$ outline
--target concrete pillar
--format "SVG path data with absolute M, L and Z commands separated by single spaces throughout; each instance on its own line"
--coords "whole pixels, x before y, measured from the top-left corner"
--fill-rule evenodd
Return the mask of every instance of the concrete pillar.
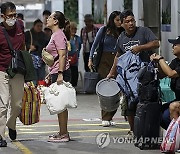
M 144 26 L 144 17 L 143 4 L 143 0 L 133 0 L 133 11 L 135 18 L 137 27 L 138 26 Z
M 180 16 L 178 12 L 180 9 L 180 1 L 178 0 L 171 0 L 171 31 L 162 31 L 161 34 L 162 38 L 161 43 L 161 53 L 169 63 L 174 57 L 175 59 L 175 57 L 172 52 L 172 44 L 170 44 L 167 40 L 172 38 L 173 39 L 180 35 L 180 28 L 179 30 L 180 24 Z M 161 0 L 162 2 L 164 1 L 162 0 Z
M 84 26 L 84 15 L 87 14 L 92 14 L 92 0 L 78 0 L 78 8 L 79 24 L 77 34 L 81 34 L 80 33 L 81 28 Z M 81 47 L 79 62 L 78 69 L 81 75 L 84 76 L 84 63 L 83 58 L 82 49 Z M 83 85 L 81 85 L 79 87 L 79 80 L 78 83 L 79 88 L 82 89 L 83 89 Z M 84 81 L 84 79 L 82 78 L 81 80 L 83 80 L 83 81 L 81 81 L 83 83 Z
M 170 38 L 174 39 L 175 38 L 180 35 L 180 28 L 179 30 L 180 24 L 180 14 L 178 13 L 180 9 L 180 1 L 178 0 L 171 0 L 171 32 L 168 33 L 167 31 L 166 34 L 167 32 L 166 37 L 164 37 L 164 42 L 166 42 L 166 44 L 164 44 L 164 50 L 163 52 L 169 62 L 174 58 L 175 58 L 175 57 L 171 51 L 172 51 L 172 44 L 169 43 L 168 40 Z
M 49 10 L 50 12 L 52 8 L 51 7 L 51 3 L 53 3 L 49 0 L 45 0 L 44 3 L 44 10 Z
M 180 8 L 180 1 L 178 0 L 172 0 L 171 3 L 171 27 L 172 37 L 176 37 L 180 35 L 180 27 L 179 29 L 180 25 L 180 16 L 179 12 Z
M 60 11 L 64 13 L 64 0 L 52 0 L 51 3 L 51 10 L 52 12 L 56 11 Z
M 122 12 L 124 9 L 124 0 L 107 0 L 107 20 L 108 18 L 112 11 L 113 11 L 117 10 Z
M 160 0 L 143 0 L 143 4 L 144 16 L 144 26 L 149 27 L 160 40 Z
M 94 19 L 99 22 L 99 21 L 104 20 L 104 5 L 105 1 L 103 0 L 94 0 Z
M 92 0 L 78 0 L 78 5 L 79 13 L 78 17 L 79 15 L 79 29 L 81 29 L 84 25 L 84 15 L 87 14 L 92 14 Z

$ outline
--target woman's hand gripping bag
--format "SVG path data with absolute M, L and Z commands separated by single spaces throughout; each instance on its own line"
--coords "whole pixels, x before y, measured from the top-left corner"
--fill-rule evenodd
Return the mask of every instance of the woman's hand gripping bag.
M 42 91 L 43 91 L 44 96 L 47 107 L 51 115 L 56 114 L 58 114 L 62 112 L 68 108 L 75 108 L 77 107 L 76 94 L 75 88 L 68 82 L 64 82 L 63 80 L 63 83 L 59 85 L 56 83 L 51 84 L 49 87 L 43 87 Z

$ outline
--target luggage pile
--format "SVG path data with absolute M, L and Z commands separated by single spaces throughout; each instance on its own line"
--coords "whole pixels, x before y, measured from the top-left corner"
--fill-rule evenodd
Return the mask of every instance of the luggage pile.
M 149 64 L 141 68 L 138 75 L 138 89 L 137 87 L 139 101 L 137 105 L 137 108 L 135 117 L 134 121 L 134 125 L 135 145 L 141 149 L 143 149 L 147 146 L 150 148 L 154 148 L 159 147 L 160 143 L 158 143 L 159 139 L 159 134 L 161 111 L 161 103 L 159 93 L 160 88 L 159 83 L 159 81 L 156 68 L 154 66 L 153 62 L 150 62 Z

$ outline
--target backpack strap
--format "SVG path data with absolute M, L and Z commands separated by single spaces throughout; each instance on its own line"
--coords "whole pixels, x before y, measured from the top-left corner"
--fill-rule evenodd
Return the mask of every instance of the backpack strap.
M 2 28 L 4 34 L 8 44 L 10 51 L 12 56 L 15 56 L 15 52 L 13 48 L 12 44 L 10 40 L 7 32 L 5 28 Z
M 102 34 L 100 43 L 103 45 L 104 44 L 104 40 L 107 29 L 107 26 L 104 26 Z M 103 46 L 102 47 L 103 49 Z
M 135 97 L 131 88 L 131 86 L 130 86 L 128 81 L 126 77 L 126 71 L 124 74 L 124 78 L 122 74 L 120 74 L 123 79 L 124 79 L 125 83 L 130 91 L 130 94 L 134 99 Z

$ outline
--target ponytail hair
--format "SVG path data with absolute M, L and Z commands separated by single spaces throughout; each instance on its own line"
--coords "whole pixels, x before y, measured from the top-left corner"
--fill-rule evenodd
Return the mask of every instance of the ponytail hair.
M 58 19 L 58 27 L 61 29 L 65 29 L 63 31 L 68 41 L 69 39 L 70 41 L 70 24 L 69 20 L 66 19 L 63 13 L 59 11 L 55 11 L 55 12 L 54 16 L 57 21 Z
M 69 41 L 71 36 L 70 29 L 70 22 L 67 18 L 65 21 L 64 31 L 63 29 L 63 31 L 68 41 Z

